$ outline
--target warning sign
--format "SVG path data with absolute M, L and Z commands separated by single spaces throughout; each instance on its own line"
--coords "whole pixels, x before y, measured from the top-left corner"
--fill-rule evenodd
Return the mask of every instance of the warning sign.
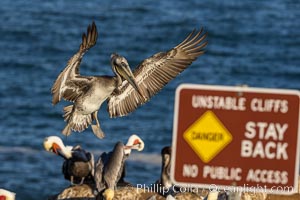
M 206 111 L 203 115 L 186 130 L 183 135 L 184 138 L 191 147 L 196 153 L 202 161 L 206 163 L 210 161 L 214 157 L 233 139 L 230 133 L 222 123 L 212 111 Z
M 237 87 L 192 85 L 181 85 L 176 91 L 173 133 L 172 155 L 171 176 L 175 184 L 184 187 L 199 187 L 212 189 L 212 185 L 222 188 L 227 187 L 240 188 L 250 192 L 258 188 L 260 191 L 283 194 L 294 193 L 298 183 L 299 169 L 300 136 L 299 129 L 300 123 L 299 116 L 300 92 L 295 90 L 285 90 Z

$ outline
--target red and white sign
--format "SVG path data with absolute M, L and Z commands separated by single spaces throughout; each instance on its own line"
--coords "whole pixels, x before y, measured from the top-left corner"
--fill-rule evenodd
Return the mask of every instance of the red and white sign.
M 290 194 L 298 187 L 300 139 L 300 122 L 299 115 L 300 93 L 296 90 L 266 89 L 258 88 L 196 85 L 184 84 L 178 87 L 176 91 L 174 117 L 172 155 L 171 178 L 176 185 L 187 187 L 197 187 L 213 189 L 219 187 L 226 190 L 237 189 L 250 192 L 260 190 L 264 192 L 284 194 Z

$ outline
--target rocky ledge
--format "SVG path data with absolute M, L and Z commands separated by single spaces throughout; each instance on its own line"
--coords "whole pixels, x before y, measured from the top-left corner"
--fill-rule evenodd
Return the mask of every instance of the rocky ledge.
M 58 194 L 48 198 L 48 200 L 99 200 L 103 198 L 99 195 L 95 195 L 93 187 L 88 185 L 84 184 L 82 185 L 78 185 L 72 186 L 65 188 L 62 192 Z M 166 199 L 166 198 L 157 193 L 129 186 L 127 187 L 119 187 L 115 192 L 114 200 L 149 200 L 147 199 L 156 200 L 162 200 Z M 243 200 L 300 200 L 300 176 L 299 181 L 298 192 L 292 195 L 279 195 L 260 193 L 243 193 L 240 199 Z M 206 190 L 201 190 L 201 193 L 191 193 L 187 192 L 183 193 L 178 193 L 175 197 L 175 199 L 182 200 L 203 200 L 206 195 L 207 197 L 208 191 Z

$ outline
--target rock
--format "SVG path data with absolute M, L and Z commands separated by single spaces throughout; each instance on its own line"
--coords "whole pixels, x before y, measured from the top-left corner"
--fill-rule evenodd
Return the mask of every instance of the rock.
M 82 185 L 70 186 L 63 190 L 60 194 L 49 197 L 48 200 L 96 200 L 96 197 L 93 192 L 94 188 L 88 185 L 84 184 Z M 146 200 L 151 199 L 160 200 L 164 200 L 166 198 L 156 193 L 145 190 L 138 188 L 128 186 L 126 187 L 120 187 L 115 191 L 115 195 L 114 200 Z M 299 181 L 298 193 L 291 195 L 278 195 L 262 193 L 243 193 L 240 200 L 300 200 L 300 176 Z M 203 198 L 208 192 L 207 190 L 200 190 L 196 193 L 188 192 L 178 193 L 175 197 L 175 199 L 182 200 L 202 200 Z
M 81 185 L 71 186 L 63 190 L 60 194 L 49 197 L 48 200 L 95 200 L 97 199 L 95 195 L 93 193 L 93 188 L 88 185 L 82 184 L 84 185 Z M 165 200 L 166 198 L 157 193 L 153 192 L 149 192 L 149 191 L 138 188 L 132 187 L 128 186 L 130 187 L 119 187 L 115 192 L 114 200 L 145 200 L 150 199 L 161 200 Z M 175 197 L 175 199 L 184 200 L 189 200 L 191 199 L 196 200 L 200 200 L 204 199 L 202 198 L 197 194 L 188 192 L 183 192 L 185 193 L 178 193 Z
M 64 190 L 58 195 L 58 199 L 69 199 L 74 197 L 79 198 L 85 198 L 94 199 L 95 197 L 95 195 L 93 193 L 93 188 L 92 188 L 88 185 L 84 184 L 82 185 L 77 185 L 69 187 Z
M 93 188 L 88 185 L 84 184 L 80 185 L 77 185 L 68 187 L 58 194 L 48 198 L 48 200 L 95 200 L 95 196 L 93 193 Z

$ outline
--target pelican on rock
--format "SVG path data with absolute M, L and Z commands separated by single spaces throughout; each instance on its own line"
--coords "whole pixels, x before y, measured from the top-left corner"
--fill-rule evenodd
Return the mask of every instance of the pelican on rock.
M 107 153 L 105 152 L 100 156 L 96 164 L 95 169 L 95 173 L 94 177 L 96 186 L 98 192 L 103 192 L 102 194 L 106 200 L 112 200 L 114 196 L 114 189 L 116 188 L 117 184 L 120 180 L 124 174 L 124 167 L 125 161 L 130 155 L 132 148 L 138 151 L 142 151 L 144 148 L 144 143 L 141 138 L 136 135 L 130 136 L 126 145 L 121 142 L 117 142 L 112 152 Z
M 64 118 L 67 124 L 62 132 L 65 135 L 70 135 L 72 131 L 76 131 L 81 132 L 91 125 L 94 134 L 100 138 L 104 138 L 104 133 L 101 128 L 97 115 L 99 108 L 106 99 L 108 103 L 108 110 L 110 117 L 124 116 L 135 110 L 139 106 L 145 103 L 169 82 L 184 70 L 204 52 L 204 47 L 208 44 L 205 40 L 207 34 L 203 34 L 203 28 L 200 32 L 193 31 L 188 35 L 184 41 L 168 51 L 157 53 L 141 62 L 132 72 L 126 59 L 122 56 L 115 53 L 111 55 L 111 67 L 116 76 L 84 76 L 80 75 L 79 70 L 80 64 L 84 54 L 92 47 L 96 44 L 98 33 L 94 22 L 87 30 L 87 34 L 83 34 L 82 41 L 78 51 L 74 56 L 70 58 L 65 68 L 59 75 L 53 85 L 51 92 L 53 96 L 52 100 L 53 106 L 63 99 L 74 103 L 64 108 Z M 92 124 L 95 119 L 96 124 Z
M 173 184 L 170 177 L 171 159 L 171 153 L 172 151 L 170 146 L 165 146 L 161 151 L 162 160 L 161 173 L 160 179 L 153 185 L 154 189 L 157 192 L 163 196 L 167 197 L 168 195 L 175 196 L 177 192 L 178 193 L 180 192 L 180 188 L 179 188 Z
M 44 147 L 46 151 L 55 153 L 55 154 L 60 156 L 64 158 L 65 160 L 63 164 L 62 171 L 64 175 L 65 179 L 70 180 L 71 184 L 78 183 L 83 184 L 85 180 L 87 182 L 94 182 L 94 157 L 92 153 L 87 152 L 78 145 L 74 147 L 70 146 L 65 146 L 60 138 L 56 136 L 51 136 L 44 139 Z

